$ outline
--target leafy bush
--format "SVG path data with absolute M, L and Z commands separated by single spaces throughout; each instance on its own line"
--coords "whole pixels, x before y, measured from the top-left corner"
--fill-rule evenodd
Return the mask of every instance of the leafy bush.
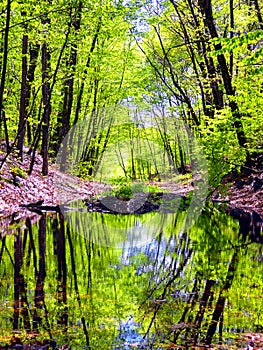
M 162 190 L 156 185 L 148 185 L 147 188 L 147 192 L 155 193 L 160 192 L 164 192 L 164 190 Z
M 123 200 L 128 200 L 132 198 L 133 196 L 133 192 L 130 184 L 124 184 L 120 186 L 120 187 L 113 191 L 115 196 Z
M 115 187 L 109 194 L 109 195 L 113 195 L 123 200 L 129 200 L 137 193 L 145 193 L 149 192 L 154 193 L 162 191 L 163 192 L 158 186 L 154 185 L 155 186 L 149 185 L 147 186 L 146 184 L 139 182 L 129 183 L 126 178 L 120 178 L 115 178 L 112 182 L 115 186 Z
M 113 185 L 123 185 L 127 183 L 128 182 L 130 181 L 126 178 L 128 177 L 121 176 L 117 176 L 119 177 L 115 177 L 110 180 L 110 183 Z

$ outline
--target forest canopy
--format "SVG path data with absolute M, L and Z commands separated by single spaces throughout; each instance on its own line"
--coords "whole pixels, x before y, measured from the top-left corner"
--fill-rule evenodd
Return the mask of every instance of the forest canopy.
M 114 138 L 133 140 L 137 134 L 136 142 L 126 142 L 119 154 L 120 164 L 125 176 L 150 178 L 151 174 L 161 172 L 154 160 L 145 167 L 141 164 L 122 164 L 124 151 L 132 156 L 135 147 L 142 150 L 146 142 L 153 141 L 152 154 L 164 149 L 168 171 L 175 167 L 183 172 L 189 159 L 182 144 L 182 127 L 190 130 L 199 141 L 209 165 L 210 182 L 214 181 L 216 175 L 224 175 L 234 167 L 239 167 L 243 164 L 250 166 L 252 158 L 262 149 L 263 65 L 263 34 L 262 5 L 256 0 L 231 0 L 127 1 L 56 0 L 24 1 L 7 0 L 0 3 L 0 138 L 7 154 L 16 149 L 18 157 L 22 158 L 25 145 L 32 159 L 28 172 L 32 172 L 36 152 L 40 149 L 43 159 L 42 174 L 48 175 L 48 161 L 56 157 L 62 142 L 69 130 L 84 119 L 87 125 L 85 150 L 80 158 L 79 175 L 93 177 L 108 147 L 112 145 Z

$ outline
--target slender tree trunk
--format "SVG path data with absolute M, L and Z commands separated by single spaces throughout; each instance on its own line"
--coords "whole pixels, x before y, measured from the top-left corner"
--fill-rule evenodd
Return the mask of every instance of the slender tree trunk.
M 87 70 L 90 66 L 92 54 L 94 51 L 95 50 L 98 39 L 99 34 L 101 27 L 101 16 L 98 21 L 99 21 L 97 27 L 95 34 L 93 38 L 92 42 L 88 56 L 86 64 L 86 69 L 83 74 L 87 74 Z M 73 124 L 74 125 L 78 122 L 81 109 L 82 98 L 84 90 L 85 82 L 85 77 L 82 81 L 78 95 L 74 121 Z
M 234 5 L 233 1 L 235 0 L 229 0 L 229 4 L 230 18 L 230 38 L 233 38 L 234 34 L 233 32 L 234 28 Z M 231 77 L 232 77 L 233 73 L 233 58 L 234 60 L 233 54 L 233 50 L 230 51 L 229 65 L 229 69 Z
M 263 30 L 263 20 L 262 16 L 261 11 L 258 0 L 254 0 L 254 4 L 256 11 L 256 12 L 258 19 L 260 29 Z M 262 6 L 261 7 L 262 9 Z
M 70 56 L 66 64 L 70 73 L 64 81 L 63 94 L 62 110 L 59 112 L 57 122 L 56 134 L 54 142 L 54 151 L 56 155 L 62 142 L 64 138 L 68 132 L 70 128 L 70 119 L 72 110 L 74 90 L 74 75 L 76 68 L 77 63 L 77 59 L 78 47 L 76 38 L 71 45 L 71 49 Z M 74 16 L 73 23 L 74 30 L 74 34 L 78 35 L 77 34 L 80 29 L 81 21 L 81 15 L 83 4 L 80 0 Z
M 192 23 L 193 27 L 192 32 L 195 32 L 197 37 L 196 43 L 197 51 L 197 55 L 195 52 L 194 45 L 192 44 L 191 33 L 187 28 L 185 21 L 182 17 L 183 14 L 180 12 L 177 4 L 174 0 L 170 0 L 180 20 L 180 24 L 184 35 L 184 39 L 187 45 L 189 53 L 189 56 L 192 62 L 195 73 L 197 77 L 202 97 L 202 99 L 204 114 L 210 117 L 214 117 L 214 108 L 218 110 L 223 109 L 223 94 L 219 88 L 217 74 L 212 57 L 208 58 L 207 52 L 209 51 L 207 44 L 201 29 L 200 24 L 198 17 L 195 13 L 194 7 L 192 3 L 192 0 L 188 0 L 188 3 L 193 19 Z M 201 72 L 201 76 L 199 79 L 199 72 L 198 74 L 197 64 L 200 68 Z M 204 82 L 201 82 L 201 77 L 203 78 Z
M 27 75 L 28 88 L 27 92 L 26 105 L 27 114 L 28 118 L 30 116 L 33 120 L 36 116 L 35 99 L 35 88 L 31 85 L 34 81 L 35 77 L 35 72 L 37 65 L 37 59 L 39 54 L 40 46 L 39 44 L 33 44 L 29 51 L 30 58 L 29 63 Z M 32 134 L 31 125 L 28 121 L 27 124 L 27 138 L 28 144 L 31 144 L 33 135 Z M 29 105 L 31 96 L 33 97 L 31 110 L 29 112 Z
M 48 173 L 48 157 L 49 135 L 49 129 L 51 109 L 50 96 L 51 92 L 49 79 L 50 69 L 50 53 L 46 42 L 42 46 L 42 94 L 44 109 L 43 113 L 42 136 L 42 156 L 43 158 L 42 173 L 45 177 Z
M 29 174 L 31 174 L 33 170 L 34 162 L 36 151 L 40 137 L 41 130 L 42 128 L 42 149 L 43 159 L 42 174 L 44 175 L 43 170 L 48 173 L 48 162 L 49 126 L 51 110 L 51 97 L 54 86 L 56 82 L 57 74 L 59 69 L 63 54 L 67 44 L 68 39 L 70 32 L 71 22 L 70 20 L 64 43 L 60 51 L 59 57 L 57 63 L 53 76 L 52 85 L 49 80 L 50 64 L 50 53 L 45 42 L 42 46 L 42 98 L 41 102 L 40 111 L 43 103 L 44 105 L 44 111 L 41 118 L 39 117 L 38 127 L 36 132 L 35 137 L 33 148 L 33 152 L 30 165 Z M 43 157 L 45 153 L 45 158 Z
M 178 81 L 178 80 L 174 71 L 172 63 L 171 63 L 167 53 L 162 39 L 159 31 L 154 27 L 155 30 L 159 40 L 163 54 L 163 59 L 164 69 L 168 69 L 167 70 L 171 78 L 172 82 L 174 86 L 178 91 L 181 97 L 181 100 L 186 104 L 191 117 L 194 125 L 199 126 L 200 122 L 195 112 L 190 99 L 189 97 Z M 165 82 L 165 79 L 163 79 L 163 82 Z
M 199 56 L 202 58 L 199 64 L 202 74 L 204 79 L 208 80 L 208 85 L 211 89 L 216 110 L 221 110 L 224 106 L 223 95 L 223 91 L 219 87 L 219 83 L 218 79 L 215 65 L 212 57 L 207 57 L 210 50 L 201 28 L 199 19 L 194 10 L 196 6 L 193 6 L 192 0 L 188 0 L 188 4 L 190 8 L 193 19 L 194 26 L 193 29 L 197 34 L 197 48 Z M 210 104 L 210 96 L 206 96 L 208 104 Z M 169 0 L 172 1 L 174 4 L 174 0 Z
M 229 98 L 229 104 L 232 114 L 233 120 L 233 124 L 235 128 L 238 142 L 240 146 L 246 150 L 247 156 L 247 163 L 251 162 L 250 161 L 250 157 L 246 145 L 246 139 L 243 127 L 241 120 L 241 115 L 237 103 L 232 99 L 235 95 L 235 90 L 233 87 L 231 77 L 224 54 L 217 54 L 217 58 L 223 81 L 226 93 Z M 218 38 L 218 36 L 213 16 L 211 0 L 197 0 L 202 13 L 205 26 L 208 28 L 211 38 Z M 221 50 L 223 45 L 219 44 L 215 45 L 215 50 Z
M 200 78 L 200 74 L 198 71 L 197 58 L 195 54 L 195 52 L 191 43 L 191 39 L 186 28 L 186 26 L 176 3 L 174 0 L 170 0 L 173 5 L 174 8 L 179 19 L 182 30 L 188 51 L 189 56 L 191 60 L 193 67 L 197 80 L 201 94 L 204 114 L 210 117 L 213 117 L 214 113 L 214 111 L 212 107 L 212 99 L 210 95 L 212 91 L 206 92 L 205 92 L 203 84 Z M 201 65 L 201 72 L 202 76 L 206 78 L 206 71 L 204 74 L 204 65 Z
M 7 67 L 8 49 L 9 29 L 10 25 L 11 5 L 11 0 L 7 0 L 6 13 L 6 23 L 4 35 L 4 46 L 3 53 L 2 68 L 0 86 L 0 132 L 1 130 L 1 125 L 3 121 L 7 151 L 10 149 L 8 131 L 6 117 L 4 109 L 3 100 L 5 86 Z
M 23 161 L 23 148 L 26 129 L 27 110 L 26 109 L 28 105 L 28 91 L 27 70 L 27 62 L 28 40 L 28 35 L 24 33 L 22 40 L 22 77 L 21 81 L 20 102 L 20 114 L 18 128 L 18 142 L 17 147 L 19 152 L 19 156 Z

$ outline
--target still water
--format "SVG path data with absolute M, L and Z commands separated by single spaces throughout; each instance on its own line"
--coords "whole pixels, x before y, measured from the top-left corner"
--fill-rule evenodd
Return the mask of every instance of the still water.
M 169 214 L 157 212 L 140 215 L 117 215 L 102 213 L 89 213 L 82 210 L 73 210 L 63 213 L 45 214 L 38 220 L 13 223 L 9 232 L 2 236 L 0 243 L 0 348 L 21 349 L 27 344 L 34 344 L 34 349 L 167 349 L 192 349 L 202 345 L 220 344 L 226 349 L 235 348 L 247 344 L 242 335 L 252 332 L 262 333 L 263 321 L 263 252 L 261 239 L 255 239 L 255 232 L 241 228 L 239 221 L 214 208 L 206 208 L 192 227 L 184 230 L 185 211 Z

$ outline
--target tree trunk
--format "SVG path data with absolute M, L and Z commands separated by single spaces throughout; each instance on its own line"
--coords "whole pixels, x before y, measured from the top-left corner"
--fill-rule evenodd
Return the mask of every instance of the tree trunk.
M 4 35 L 4 42 L 3 55 L 2 68 L 0 86 L 0 132 L 1 130 L 1 125 L 3 121 L 7 150 L 8 152 L 10 148 L 9 141 L 8 131 L 6 119 L 3 103 L 3 98 L 5 86 L 7 67 L 8 49 L 9 29 L 10 25 L 11 5 L 11 0 L 7 0 L 6 13 L 6 23 Z
M 72 108 L 73 103 L 74 81 L 74 74 L 76 69 L 77 61 L 77 56 L 78 50 L 77 39 L 71 45 L 71 49 L 70 56 L 66 64 L 70 73 L 67 77 L 64 82 L 63 91 L 64 97 L 63 95 L 62 110 L 58 113 L 57 123 L 56 134 L 54 142 L 54 151 L 56 155 L 59 150 L 59 148 L 64 138 L 69 131 L 70 127 L 70 119 Z M 81 22 L 81 14 L 83 5 L 82 1 L 80 1 L 73 20 L 73 26 L 76 34 L 79 31 Z
M 49 79 L 50 67 L 50 53 L 46 43 L 42 44 L 42 94 L 44 109 L 43 114 L 42 137 L 42 156 L 43 158 L 42 173 L 45 177 L 48 173 L 48 156 L 49 134 L 49 127 L 51 110 L 50 97 L 51 92 Z
M 86 68 L 84 72 L 85 76 L 87 74 L 87 70 L 90 66 L 92 53 L 94 52 L 98 39 L 99 34 L 101 27 L 101 21 L 102 23 L 101 17 L 99 17 L 98 22 L 97 28 L 94 36 L 92 42 L 88 56 L 86 64 Z M 75 116 L 73 124 L 74 126 L 78 122 L 81 109 L 82 98 L 84 90 L 85 82 L 84 83 L 85 78 L 83 78 L 80 88 L 79 93 L 77 99 L 77 103 L 76 107 Z
M 209 47 L 207 47 L 206 39 L 204 38 L 198 17 L 195 13 L 193 3 L 192 5 L 192 0 L 188 0 L 188 3 L 193 20 L 188 22 L 191 22 L 193 27 L 191 33 L 187 28 L 186 22 L 183 19 L 176 2 L 174 0 L 170 0 L 180 20 L 180 24 L 184 35 L 184 39 L 186 43 L 189 48 L 189 55 L 192 62 L 195 73 L 198 79 L 199 84 L 202 97 L 204 114 L 210 117 L 214 117 L 214 109 L 219 110 L 223 108 L 223 92 L 220 90 L 215 66 L 212 58 L 208 56 Z M 194 42 L 196 46 L 197 50 L 197 55 L 195 52 L 193 41 L 191 37 L 192 32 L 196 33 L 197 38 Z M 201 71 L 201 75 L 205 82 L 201 83 L 197 69 L 197 63 Z M 210 87 L 210 91 L 208 90 Z
M 233 88 L 231 76 L 228 68 L 225 56 L 222 53 L 217 55 L 218 64 L 221 71 L 221 75 L 223 80 L 226 93 L 229 98 L 229 104 L 232 114 L 233 120 L 233 124 L 235 128 L 238 142 L 240 146 L 246 150 L 247 158 L 247 164 L 250 160 L 250 156 L 246 147 L 246 139 L 242 123 L 240 118 L 242 117 L 237 104 L 233 99 L 235 95 L 235 89 Z M 205 26 L 208 28 L 211 38 L 218 38 L 217 32 L 213 17 L 211 0 L 198 0 L 198 4 L 200 8 L 202 13 Z M 215 50 L 217 51 L 222 49 L 222 45 L 220 43 L 215 45 Z
M 260 29 L 263 30 L 263 20 L 260 8 L 258 1 L 259 0 L 254 0 L 254 4 L 256 11 L 258 19 Z
M 27 56 L 26 56 L 28 48 L 28 35 L 24 33 L 22 40 L 22 77 L 21 82 L 20 103 L 20 109 L 19 113 L 20 113 L 18 128 L 18 142 L 17 147 L 19 152 L 19 156 L 23 161 L 23 151 L 24 139 L 26 131 L 26 127 L 27 111 L 26 109 L 28 105 L 28 91 L 27 70 Z
M 36 117 L 36 110 L 35 103 L 34 99 L 32 102 L 32 106 L 29 112 L 28 108 L 31 96 L 33 96 L 34 98 L 35 88 L 31 85 L 34 81 L 35 77 L 35 71 L 37 64 L 37 60 L 40 48 L 40 44 L 35 44 L 30 48 L 29 53 L 30 57 L 27 75 L 28 88 L 26 102 L 27 116 L 32 118 Z M 28 144 L 31 144 L 33 136 L 32 134 L 31 125 L 28 121 L 27 123 L 27 138 Z

